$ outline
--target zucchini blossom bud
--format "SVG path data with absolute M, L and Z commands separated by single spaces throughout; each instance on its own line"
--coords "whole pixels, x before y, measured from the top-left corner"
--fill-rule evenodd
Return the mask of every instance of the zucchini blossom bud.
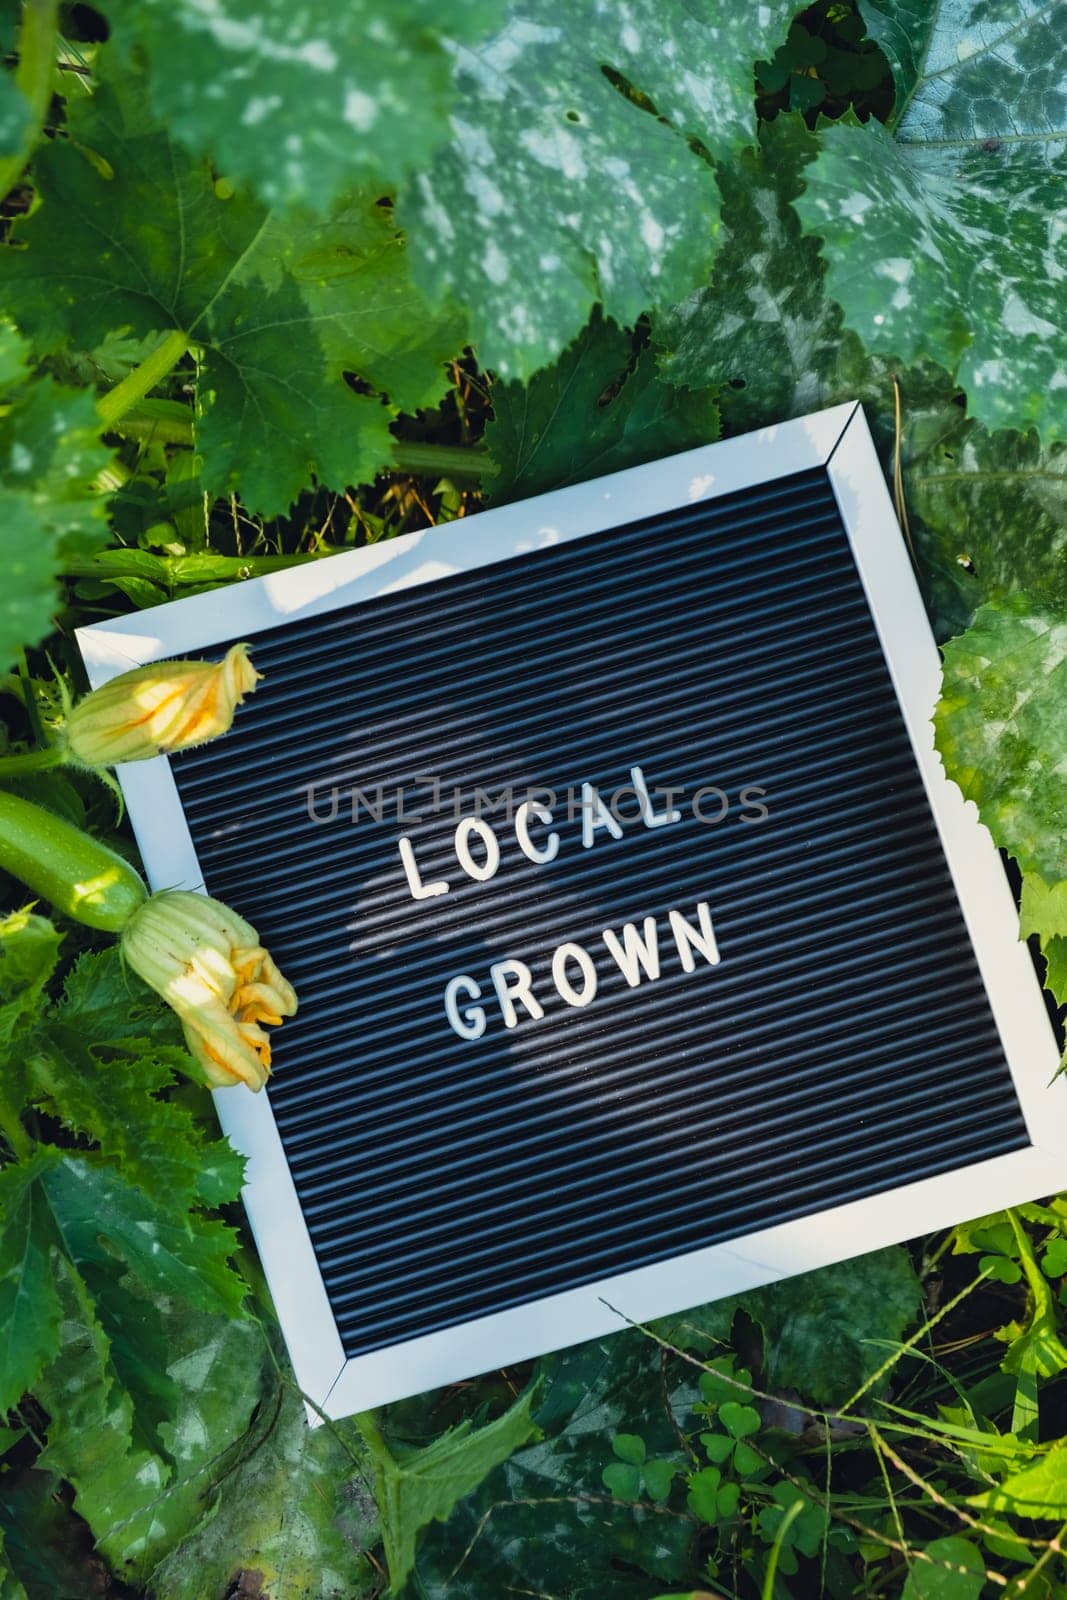
M 259 940 L 255 929 L 223 903 L 192 891 L 166 890 L 153 895 L 132 916 L 120 935 L 123 958 L 178 1013 L 187 1044 L 212 1087 L 227 1087 L 241 1081 L 254 1090 L 262 1089 L 270 1073 L 271 1043 L 263 1025 L 279 1025 L 284 1017 L 296 1014 L 297 996 Z
M 186 660 L 152 663 L 121 674 L 87 695 L 70 711 L 65 730 L 67 751 L 74 760 L 93 767 L 146 759 L 201 744 L 229 731 L 236 708 L 261 678 L 249 661 L 249 645 L 242 643 L 232 646 L 221 662 Z

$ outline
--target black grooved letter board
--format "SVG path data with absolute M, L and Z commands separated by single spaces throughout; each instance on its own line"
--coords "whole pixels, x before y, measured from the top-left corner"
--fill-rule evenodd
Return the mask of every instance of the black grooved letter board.
M 279 1031 L 269 1093 L 345 1348 L 349 1356 L 1023 1146 L 1029 1140 L 875 630 L 826 475 L 822 469 L 258 634 L 254 657 L 265 678 L 226 739 L 177 759 L 174 770 L 208 888 L 252 920 L 300 992 L 301 1013 Z M 549 866 L 530 863 L 498 810 L 501 867 L 489 883 L 465 878 L 453 854 L 451 792 L 508 786 L 557 790 L 560 852 Z M 681 822 L 651 830 L 637 819 L 587 849 L 562 797 L 585 780 L 611 795 L 637 763 L 650 786 L 719 786 L 733 802 L 719 824 L 697 821 L 686 799 Z M 662 973 L 630 989 L 600 935 L 656 916 Z M 490 962 L 524 959 L 546 1014 L 505 1029 L 488 982 Z M 594 957 L 600 989 L 585 1009 L 566 1007 L 551 984 L 552 951 L 575 940 Z M 722 960 L 684 972 L 666 920 L 672 907 L 695 923 L 697 902 L 708 904 Z M 442 991 L 455 974 L 471 974 L 486 993 L 487 1032 L 462 1041 L 445 1020 Z M 350 785 L 372 798 L 380 783 L 425 820 L 351 820 Z M 451 892 L 416 904 L 396 852 L 399 833 L 410 835 L 423 880 L 445 877 Z M 767 820 L 742 822 L 737 793 L 750 785 L 766 790 Z M 442 783 L 445 814 L 431 814 L 431 777 Z M 694 1304 L 715 1286 L 693 1282 Z

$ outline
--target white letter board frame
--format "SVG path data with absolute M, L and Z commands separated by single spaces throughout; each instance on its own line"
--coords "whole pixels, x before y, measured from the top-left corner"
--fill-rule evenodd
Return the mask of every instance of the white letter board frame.
M 1019 939 L 1017 912 L 1000 856 L 973 805 L 947 777 L 934 747 L 931 716 L 941 685 L 938 653 L 862 409 L 848 404 L 447 524 L 80 629 L 76 635 L 93 687 L 145 662 L 209 651 L 212 645 L 318 615 L 818 467 L 827 471 L 886 660 L 1032 1142 L 1024 1148 L 470 1320 L 346 1359 L 267 1094 L 236 1087 L 214 1092 L 220 1123 L 235 1146 L 249 1158 L 245 1204 L 299 1385 L 325 1415 L 338 1418 L 619 1330 L 626 1323 L 671 1314 L 1056 1191 L 1067 1182 L 1067 1086 L 1057 1078 L 1059 1048 L 1028 949 Z M 117 769 L 151 887 L 203 888 L 203 877 L 168 760 L 161 758 Z

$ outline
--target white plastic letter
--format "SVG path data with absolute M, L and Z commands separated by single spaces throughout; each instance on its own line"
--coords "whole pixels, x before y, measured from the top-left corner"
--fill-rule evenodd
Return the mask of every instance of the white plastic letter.
M 410 840 L 406 835 L 399 838 L 399 853 L 411 894 L 414 900 L 423 900 L 449 893 L 449 884 L 444 880 L 437 880 L 423 884 Z
M 483 1006 L 473 1005 L 466 1006 L 461 1013 L 458 1004 L 458 996 L 462 992 L 473 1001 L 481 997 L 480 985 L 468 975 L 460 975 L 450 980 L 445 990 L 444 1005 L 448 1022 L 459 1037 L 466 1040 L 476 1040 L 485 1033 L 487 1021 Z
M 495 963 L 490 968 L 490 976 L 493 983 L 506 1027 L 512 1028 L 517 1024 L 516 1001 L 521 1003 L 531 1018 L 539 1021 L 544 1015 L 544 1009 L 531 992 L 532 975 L 528 966 L 521 961 L 510 959 Z M 509 985 L 508 978 L 515 980 Z
M 500 863 L 500 852 L 499 845 L 492 827 L 479 817 L 469 817 L 462 820 L 456 828 L 454 838 L 456 854 L 462 868 L 473 880 L 481 882 L 487 881 L 495 875 Z M 477 834 L 485 847 L 486 859 L 482 864 L 476 863 L 470 851 L 469 842 L 471 834 Z
M 589 849 L 596 841 L 597 830 L 606 829 L 616 840 L 623 837 L 623 828 L 602 800 L 596 788 L 587 781 L 582 784 L 582 846 Z
M 598 985 L 596 968 L 589 954 L 582 946 L 572 942 L 566 942 L 556 948 L 552 962 L 552 975 L 555 986 L 560 996 L 571 1007 L 582 1008 L 590 1004 L 595 997 Z M 567 961 L 574 961 L 580 969 L 583 981 L 581 989 L 576 988 L 571 982 L 567 974 Z
M 529 817 L 533 816 L 540 822 L 547 824 L 552 822 L 552 812 L 546 807 L 535 801 L 525 801 L 518 807 L 515 818 L 515 829 L 517 841 L 522 852 L 528 859 L 536 864 L 547 864 L 556 858 L 560 844 L 559 834 L 553 830 L 547 835 L 544 845 L 538 846 L 531 841 L 529 834 Z
M 711 965 L 717 965 L 721 960 L 707 903 L 701 901 L 697 907 L 699 931 L 676 910 L 670 910 L 669 917 L 671 928 L 683 969 L 688 974 L 695 970 L 694 948 L 700 952 Z
M 673 794 L 685 792 L 678 788 L 659 789 L 656 793 L 665 793 L 667 797 L 667 805 L 665 810 L 658 814 L 654 811 L 652 800 L 641 767 L 633 765 L 630 770 L 632 784 L 640 802 L 642 819 L 647 828 L 658 828 L 678 821 L 681 817 L 681 811 L 673 805 Z
M 650 981 L 660 977 L 660 964 L 658 944 L 658 932 L 655 917 L 649 916 L 643 920 L 643 932 L 639 933 L 635 924 L 628 921 L 622 928 L 622 944 L 611 928 L 603 930 L 602 937 L 607 948 L 631 988 L 640 985 L 642 969 Z

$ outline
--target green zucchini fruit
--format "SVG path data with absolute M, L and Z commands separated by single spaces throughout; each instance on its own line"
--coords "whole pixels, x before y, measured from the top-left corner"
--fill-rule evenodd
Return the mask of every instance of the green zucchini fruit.
M 57 815 L 12 794 L 0 791 L 0 866 L 65 915 L 94 928 L 117 933 L 147 897 L 146 885 L 134 868 L 113 850 Z

